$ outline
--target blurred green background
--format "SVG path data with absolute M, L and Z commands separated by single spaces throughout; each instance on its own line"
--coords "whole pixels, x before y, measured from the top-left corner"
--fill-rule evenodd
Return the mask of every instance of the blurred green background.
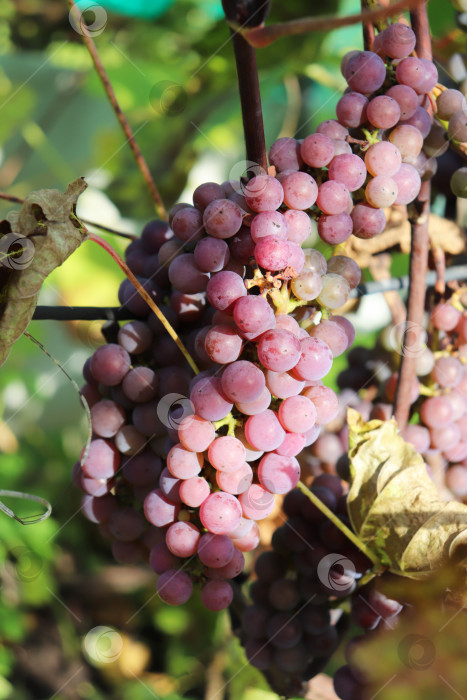
M 70 483 L 71 467 L 78 457 L 86 436 L 86 423 L 73 387 L 48 358 L 23 336 L 0 372 L 0 488 L 25 490 L 49 499 L 54 507 L 52 519 L 26 528 L 0 514 L 0 700 L 97 699 L 184 698 L 267 700 L 274 699 L 261 675 L 246 664 L 243 652 L 230 633 L 228 616 L 206 612 L 196 598 L 180 610 L 162 606 L 155 595 L 155 578 L 147 568 L 118 566 L 112 559 L 108 544 L 79 513 L 80 496 Z M 155 211 L 80 36 L 70 23 L 66 2 L 59 0 L 1 0 L 0 11 L 0 190 L 22 197 L 35 188 L 63 188 L 76 177 L 84 175 L 90 185 L 79 204 L 81 216 L 136 234 Z M 203 181 L 240 177 L 243 170 L 243 137 L 233 56 L 219 0 L 106 0 L 95 14 L 95 42 L 121 105 L 128 118 L 166 204 L 190 200 L 193 189 Z M 359 25 L 342 30 L 285 39 L 258 53 L 267 145 L 280 135 L 306 136 L 324 119 L 331 118 L 344 83 L 338 68 L 344 52 L 362 45 Z M 102 250 L 88 242 L 46 281 L 40 299 L 41 304 L 115 305 L 121 274 Z M 100 342 L 99 324 L 49 322 L 32 322 L 29 329 L 80 383 L 83 362 Z M 429 7 L 435 39 L 451 38 L 439 44 L 439 58 L 443 60 L 462 44 L 462 35 L 455 28 L 454 10 L 447 0 L 431 0 Z M 311 4 L 296 0 L 274 1 L 269 21 L 284 21 L 308 14 Z M 328 14 L 341 15 L 359 11 L 359 0 L 329 0 L 320 6 Z M 13 207 L 0 201 L 0 219 Z M 123 239 L 109 238 L 118 250 L 124 250 Z

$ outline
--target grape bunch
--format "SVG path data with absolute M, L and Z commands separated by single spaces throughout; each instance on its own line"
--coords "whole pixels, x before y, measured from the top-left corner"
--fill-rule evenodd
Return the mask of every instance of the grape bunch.
M 383 619 L 387 623 L 401 612 L 402 605 L 390 599 L 372 583 L 357 588 L 357 583 L 372 564 L 301 492 L 294 490 L 285 497 L 283 507 L 287 520 L 273 535 L 272 550 L 260 554 L 255 565 L 256 580 L 250 586 L 251 603 L 243 612 L 239 634 L 250 663 L 269 676 L 276 691 L 288 695 L 301 694 L 303 683 L 324 668 L 348 630 L 350 621 L 344 610 L 350 607 L 352 622 L 366 630 L 375 629 Z M 340 520 L 348 524 L 345 491 L 339 478 L 329 474 L 323 474 L 314 478 L 311 491 L 334 512 Z M 343 678 L 348 672 L 346 668 L 337 674 L 336 692 L 340 693 L 343 686 Z M 358 695 L 352 690 L 353 694 L 340 694 L 344 700 L 351 700 Z
M 119 301 L 138 318 L 122 326 L 106 329 L 107 344 L 97 349 L 85 365 L 83 394 L 91 407 L 93 438 L 82 465 L 75 465 L 74 482 L 85 491 L 83 510 L 112 541 L 112 552 L 119 561 L 132 562 L 146 558 L 157 575 L 159 596 L 169 604 L 182 604 L 192 595 L 193 583 L 200 583 L 202 602 L 211 610 L 221 610 L 230 604 L 234 595 L 229 580 L 239 575 L 244 567 L 244 553 L 259 545 L 258 521 L 270 515 L 277 495 L 293 490 L 301 475 L 296 455 L 319 435 L 320 425 L 332 418 L 337 409 L 337 396 L 321 383 L 335 356 L 345 351 L 354 338 L 353 328 L 345 318 L 335 315 L 322 320 L 322 309 L 340 307 L 360 279 L 359 267 L 350 259 L 339 255 L 327 261 L 320 252 L 283 239 L 298 261 L 292 265 L 269 263 L 249 247 L 240 261 L 236 230 L 238 205 L 226 199 L 219 204 L 218 185 L 209 182 L 194 192 L 195 207 L 176 205 L 170 216 L 173 229 L 163 221 L 150 222 L 126 251 L 126 263 L 184 341 L 202 371 L 192 379 L 183 356 L 163 330 L 162 325 L 128 280 L 121 283 Z M 203 232 L 189 253 L 191 242 L 182 242 L 180 225 L 201 212 L 214 202 L 216 229 L 211 215 L 205 217 Z M 279 182 L 267 175 L 266 188 L 260 195 L 260 203 Z M 261 214 L 248 217 L 252 229 L 264 220 Z M 217 238 L 211 233 L 221 231 L 230 238 Z M 277 212 L 266 210 L 270 220 Z

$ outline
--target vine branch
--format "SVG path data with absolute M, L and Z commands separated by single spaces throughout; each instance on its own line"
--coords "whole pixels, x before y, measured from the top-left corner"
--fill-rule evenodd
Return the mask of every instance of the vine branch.
M 430 181 L 424 181 L 416 202 L 412 205 L 411 230 L 410 276 L 407 317 L 401 357 L 401 362 L 394 403 L 394 414 L 400 430 L 406 427 L 409 418 L 411 389 L 415 373 L 416 353 L 406 352 L 406 343 L 409 330 L 411 335 L 410 343 L 411 347 L 419 347 L 424 332 L 423 323 L 423 317 L 426 289 L 425 279 L 428 262 L 429 244 L 428 221 L 429 223 L 431 186 Z M 416 35 L 416 52 L 419 57 L 432 60 L 431 41 L 426 6 L 426 2 L 411 11 L 411 18 L 412 26 Z
M 234 29 L 240 32 L 249 44 L 257 48 L 264 48 L 278 39 L 283 37 L 319 31 L 325 31 L 360 23 L 374 23 L 418 6 L 425 0 L 400 0 L 391 6 L 370 10 L 340 18 L 332 16 L 304 18 L 278 24 L 274 24 L 264 27 L 242 29 L 236 25 L 232 25 Z
M 244 133 L 247 160 L 258 165 L 265 171 L 267 170 L 267 157 L 258 73 L 255 50 L 245 39 L 238 30 L 230 29 L 236 65 Z M 243 5 L 236 0 L 223 0 L 223 7 L 228 23 L 243 21 L 243 27 L 258 24 L 263 20 L 263 13 L 259 14 L 257 9 L 248 16 L 243 16 L 241 10 Z M 269 6 L 269 1 L 263 3 L 266 13 Z
M 133 132 L 125 116 L 120 107 L 110 81 L 103 65 L 101 61 L 95 44 L 83 24 L 80 12 L 74 0 L 67 0 L 70 9 L 75 15 L 75 19 L 82 28 L 83 40 L 93 61 L 96 71 L 101 81 L 113 109 L 131 149 L 138 167 L 147 185 L 155 205 L 158 215 L 167 220 L 167 212 L 161 196 L 153 179 L 146 161 L 139 147 L 136 142 Z

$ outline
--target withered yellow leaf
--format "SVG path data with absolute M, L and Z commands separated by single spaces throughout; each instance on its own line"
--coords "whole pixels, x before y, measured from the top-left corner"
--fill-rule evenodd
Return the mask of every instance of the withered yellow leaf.
M 382 564 L 395 573 L 417 579 L 426 578 L 453 559 L 459 560 L 460 548 L 467 544 L 467 506 L 456 501 L 446 501 L 442 499 L 428 474 L 422 456 L 398 434 L 398 427 L 394 419 L 387 421 L 373 420 L 366 423 L 357 411 L 350 408 L 348 412 L 351 482 L 348 498 L 348 508 L 352 526 L 358 536 L 379 558 Z
M 41 286 L 47 275 L 64 262 L 85 238 L 85 232 L 75 216 L 75 208 L 78 197 L 88 185 L 80 178 L 70 184 L 64 193 L 54 190 L 41 190 L 30 193 L 26 198 L 19 212 L 11 212 L 5 221 L 0 222 L 0 367 L 7 358 L 12 345 L 24 331 L 32 318 Z

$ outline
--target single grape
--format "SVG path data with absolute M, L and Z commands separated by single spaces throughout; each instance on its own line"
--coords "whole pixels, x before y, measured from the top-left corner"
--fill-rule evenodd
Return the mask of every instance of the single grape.
M 391 143 L 386 141 L 381 141 L 369 147 L 365 154 L 365 164 L 368 170 L 373 176 L 382 175 L 390 177 L 398 171 L 400 167 L 402 158 L 399 148 Z
M 291 280 L 291 287 L 293 292 L 297 299 L 310 301 L 317 298 L 322 288 L 322 275 L 309 269 L 306 269 L 296 277 Z M 333 219 L 334 217 L 325 217 Z
M 400 108 L 398 102 L 393 98 L 387 95 L 383 95 L 372 98 L 369 103 L 366 111 L 367 119 L 372 125 L 380 129 L 387 129 L 395 126 L 398 122 L 401 116 Z
M 386 77 L 386 70 L 385 65 L 382 59 L 374 53 L 367 51 L 362 51 L 350 57 L 346 63 L 345 68 L 344 76 L 351 90 L 366 94 L 371 93 L 379 89 L 382 85 Z
M 188 574 L 181 570 L 169 569 L 161 574 L 157 582 L 157 591 L 161 599 L 166 603 L 170 605 L 180 605 L 186 602 L 191 596 L 193 589 L 193 584 Z
M 381 46 L 384 53 L 391 58 L 396 59 L 400 59 L 409 56 L 415 48 L 416 38 L 414 31 L 409 27 L 401 23 L 392 23 L 379 35 L 381 38 Z
M 365 189 L 365 197 L 370 205 L 376 208 L 390 207 L 396 200 L 398 195 L 398 188 L 394 179 L 384 175 L 379 175 L 372 178 L 368 183 Z
M 232 436 L 222 436 L 215 439 L 210 445 L 208 449 L 208 458 L 210 463 L 218 470 L 227 473 L 237 471 L 245 461 L 246 457 L 246 450 L 240 440 Z
M 335 273 L 328 273 L 322 277 L 323 285 L 322 289 L 318 297 L 318 301 L 324 306 L 331 309 L 339 308 L 345 304 L 350 294 L 350 285 L 344 277 Z
M 306 164 L 316 168 L 321 168 L 326 166 L 330 162 L 334 155 L 334 146 L 332 138 L 324 134 L 316 133 L 308 136 L 304 139 L 300 147 L 301 155 Z
M 275 211 L 265 211 L 256 215 L 253 219 L 250 229 L 252 240 L 256 243 L 262 238 L 269 236 L 286 239 L 288 234 L 288 229 L 287 220 L 281 212 Z
M 275 167 L 277 172 L 280 172 L 287 169 L 299 170 L 303 162 L 300 151 L 301 151 L 300 144 L 296 139 L 289 137 L 283 137 L 276 140 L 272 145 L 269 151 L 269 162 Z
M 351 128 L 356 128 L 363 124 L 367 118 L 367 113 L 368 99 L 360 93 L 356 92 L 349 92 L 341 97 L 336 106 L 336 115 L 340 123 L 345 126 Z M 318 168 L 323 166 L 314 166 Z
M 166 532 L 166 544 L 168 549 L 174 556 L 184 558 L 193 556 L 196 552 L 201 536 L 198 528 L 193 523 L 180 521 L 170 525 Z
M 286 176 L 282 181 L 282 185 L 284 193 L 284 203 L 290 208 L 300 210 L 308 209 L 315 203 L 318 192 L 318 187 L 313 177 L 307 173 L 301 172 L 296 172 Z
M 437 116 L 443 120 L 448 120 L 457 112 L 467 109 L 467 102 L 465 97 L 460 91 L 453 89 L 447 89 L 439 94 L 436 101 L 437 109 Z
M 172 220 L 172 225 L 175 236 L 179 241 L 186 242 L 193 242 L 202 238 L 203 234 L 203 217 L 200 211 L 196 207 L 187 206 L 176 212 Z

